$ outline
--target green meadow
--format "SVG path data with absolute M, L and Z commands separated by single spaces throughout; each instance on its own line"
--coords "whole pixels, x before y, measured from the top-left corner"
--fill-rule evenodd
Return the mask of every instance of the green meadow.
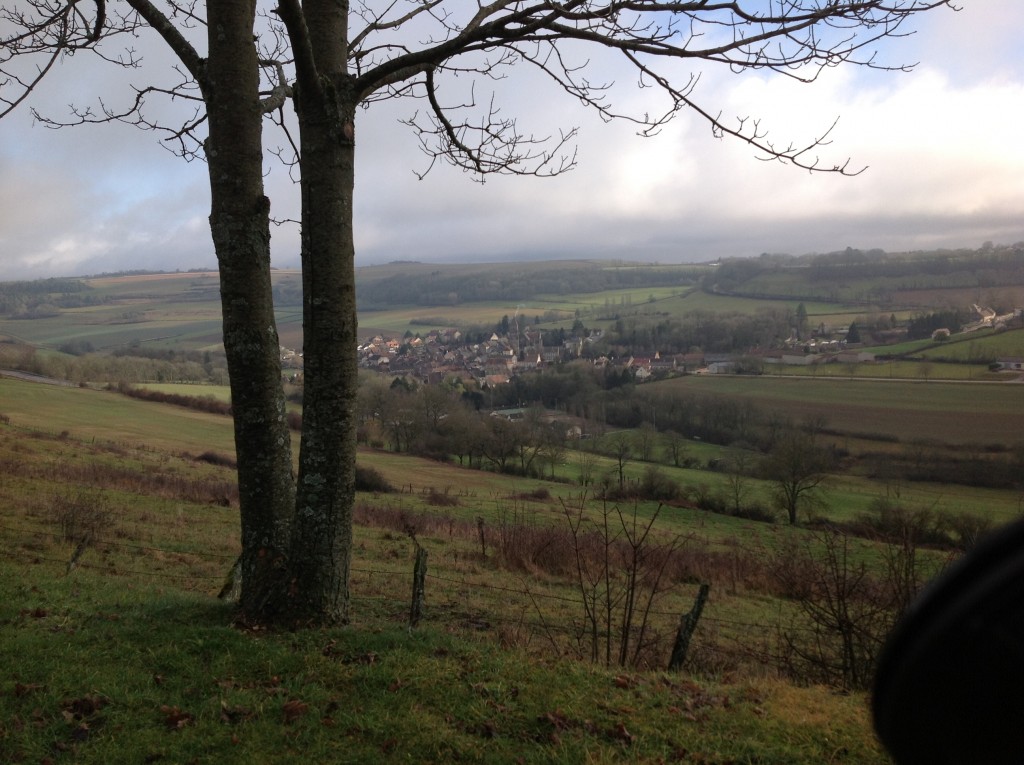
M 673 582 L 653 613 L 662 646 L 693 599 L 696 581 L 713 581 L 712 593 L 687 665 L 677 673 L 658 666 L 604 667 L 575 654 L 572 623 L 581 617 L 579 587 L 542 555 L 582 493 L 573 484 L 508 477 L 381 451 L 361 451 L 359 464 L 376 469 L 396 487 L 392 494 L 360 493 L 357 510 L 352 623 L 342 628 L 280 633 L 254 632 L 233 623 L 231 606 L 215 597 L 238 549 L 237 508 L 229 501 L 232 469 L 199 457 L 212 449 L 230 452 L 229 419 L 136 400 L 105 391 L 0 379 L 0 460 L 5 465 L 0 533 L 6 553 L 0 563 L 0 660 L 7 669 L 0 686 L 0 760 L 12 762 L 295 762 L 459 761 L 478 762 L 771 762 L 818 765 L 842 750 L 850 763 L 886 763 L 869 729 L 865 696 L 790 682 L 755 658 L 787 604 L 766 594 L 757 582 L 758 561 L 806 532 L 680 507 L 662 508 L 655 531 L 659 540 L 677 539 L 689 572 Z M 426 610 L 417 628 L 407 625 L 409 586 L 416 543 L 430 551 Z M 672 474 L 687 484 L 719 474 L 690 469 Z M 647 504 L 627 511 L 651 518 L 658 508 Z

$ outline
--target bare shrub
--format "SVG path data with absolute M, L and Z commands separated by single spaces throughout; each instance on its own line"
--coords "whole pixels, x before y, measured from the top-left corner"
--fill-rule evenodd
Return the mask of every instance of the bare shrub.
M 551 494 L 547 487 L 542 486 L 526 492 L 522 492 L 512 495 L 512 499 L 518 499 L 540 501 L 546 501 L 551 499 Z
M 382 505 L 359 502 L 354 506 L 353 513 L 354 523 L 361 526 L 389 529 L 407 535 L 411 533 L 419 535 L 428 535 L 469 538 L 474 535 L 476 526 L 468 521 L 454 518 L 446 514 L 426 512 L 414 512 L 402 507 L 397 507 L 386 504 Z
M 678 551 L 685 541 L 677 535 L 666 544 L 657 544 L 652 531 L 663 505 L 646 520 L 641 520 L 636 502 L 630 512 L 603 500 L 592 518 L 586 511 L 586 497 L 582 495 L 571 505 L 563 501 L 563 510 L 571 536 L 574 572 L 583 610 L 581 626 L 576 635 L 582 655 L 607 666 L 650 666 L 656 656 L 664 654 L 663 637 L 653 628 L 654 605 L 673 584 L 670 574 Z
M 426 494 L 426 500 L 429 505 L 440 507 L 453 507 L 459 505 L 458 497 L 450 494 L 450 487 L 445 487 L 444 491 L 440 492 L 434 487 L 430 487 Z
M 232 469 L 236 469 L 237 465 L 236 461 L 232 456 L 210 451 L 206 451 L 194 458 L 198 462 L 202 462 L 213 465 Z
M 394 486 L 388 482 L 380 472 L 373 468 L 361 466 L 357 464 L 355 470 L 355 487 L 357 491 L 377 493 L 393 493 L 395 490 Z
M 645 468 L 640 486 L 640 496 L 646 499 L 668 502 L 678 499 L 682 492 L 680 486 L 656 466 L 650 465 Z
M 836 528 L 828 528 L 781 548 L 775 558 L 774 572 L 780 593 L 792 599 L 796 607 L 795 615 L 781 629 L 781 663 L 794 679 L 802 682 L 823 683 L 846 689 L 864 689 L 870 684 L 882 644 L 895 621 L 939 567 L 933 559 L 925 560 L 919 555 L 918 540 L 909 524 L 903 535 L 882 549 L 884 566 L 879 573 L 874 573 L 853 545 L 853 538 Z
M 959 548 L 965 552 L 975 546 L 979 540 L 992 530 L 993 523 L 991 518 L 967 512 L 962 512 L 945 517 L 945 521 L 949 528 L 956 536 Z
M 562 527 L 538 522 L 534 513 L 527 510 L 522 502 L 513 499 L 498 504 L 497 536 L 496 545 L 501 564 L 511 570 L 529 572 L 541 571 L 555 575 L 565 575 L 571 572 L 571 543 L 566 530 Z
M 63 541 L 75 544 L 83 548 L 93 546 L 112 533 L 117 519 L 108 501 L 100 495 L 82 492 L 75 494 L 56 494 L 52 499 L 50 509 L 50 520 L 57 525 Z

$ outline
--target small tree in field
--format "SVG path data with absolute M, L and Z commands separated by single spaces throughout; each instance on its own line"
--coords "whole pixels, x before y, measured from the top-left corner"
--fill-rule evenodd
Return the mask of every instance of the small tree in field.
M 633 457 L 633 440 L 631 434 L 625 431 L 619 431 L 608 437 L 607 446 L 608 452 L 615 461 L 617 470 L 618 488 L 621 493 L 625 487 L 625 467 Z
M 687 458 L 688 446 L 685 437 L 681 434 L 674 430 L 670 430 L 665 433 L 665 453 L 675 467 L 681 467 Z
M 479 91 L 522 68 L 539 72 L 563 94 L 606 119 L 627 119 L 649 136 L 685 109 L 704 118 L 714 135 L 737 137 L 765 156 L 811 170 L 847 173 L 847 162 L 822 162 L 817 153 L 831 131 L 803 146 L 773 142 L 757 119 L 727 117 L 700 103 L 697 74 L 677 76 L 668 63 L 692 61 L 728 69 L 769 71 L 807 82 L 838 63 L 889 69 L 876 58 L 874 44 L 902 33 L 912 16 L 952 3 L 948 0 L 813 0 L 715 2 L 658 0 L 496 0 L 487 4 L 438 0 L 0 0 L 0 117 L 27 101 L 43 77 L 76 71 L 56 64 L 87 54 L 136 74 L 142 81 L 127 93 L 75 108 L 67 119 L 35 114 L 49 125 L 121 121 L 159 132 L 183 157 L 205 159 L 211 191 L 210 227 L 220 273 L 224 338 L 233 402 L 241 516 L 241 614 L 254 624 L 331 624 L 348 619 L 357 399 L 353 195 L 358 111 L 394 98 L 412 101 L 407 121 L 430 161 L 445 161 L 473 174 L 557 175 L 574 167 L 573 127 L 546 138 L 530 132 Z M 271 288 L 270 243 L 271 204 L 263 184 L 264 130 L 281 129 L 301 201 L 305 389 L 298 471 L 294 477 Z M 651 97 L 634 112 L 619 109 L 594 68 L 608 62 L 625 67 Z M 160 46 L 173 54 L 173 65 L 157 70 L 137 52 Z M 158 120 L 151 102 L 165 98 L 184 109 Z
M 832 461 L 828 452 L 823 449 L 810 429 L 789 427 L 776 441 L 771 451 L 762 462 L 761 467 L 764 477 L 772 482 L 775 502 L 778 508 L 784 511 L 790 524 L 796 526 L 799 522 L 800 511 L 813 507 L 820 499 L 820 493 L 827 479 L 827 471 L 831 466 Z

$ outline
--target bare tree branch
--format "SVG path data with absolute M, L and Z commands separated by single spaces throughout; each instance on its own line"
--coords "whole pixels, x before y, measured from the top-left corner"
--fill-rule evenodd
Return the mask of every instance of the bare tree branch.
M 772 142 L 760 120 L 744 116 L 729 120 L 698 102 L 695 94 L 701 75 L 696 71 L 677 84 L 675 78 L 656 70 L 657 61 L 680 60 L 723 65 L 732 71 L 769 70 L 802 82 L 814 82 L 824 70 L 844 63 L 876 69 L 907 71 L 912 65 L 883 63 L 874 49 L 883 39 L 910 34 L 902 29 L 911 16 L 942 6 L 954 7 L 948 0 L 868 0 L 864 1 L 776 0 L 769 2 L 663 2 L 659 0 L 582 0 L 523 2 L 503 0 L 476 6 L 461 23 L 436 0 L 411 1 L 412 10 L 388 20 L 387 15 L 397 4 L 367 19 L 367 27 L 354 38 L 350 56 L 357 70 L 356 86 L 364 101 L 412 96 L 429 100 L 431 119 L 426 125 L 416 116 L 405 122 L 417 131 L 423 146 L 433 143 L 436 158 L 446 154 L 455 165 L 478 172 L 511 172 L 518 159 L 528 163 L 545 157 L 538 140 L 518 134 L 515 120 L 496 120 L 493 100 L 475 130 L 488 137 L 473 148 L 463 140 L 470 125 L 453 114 L 478 108 L 475 101 L 443 108 L 437 97 L 439 75 L 456 76 L 472 73 L 484 79 L 501 79 L 500 70 L 525 61 L 539 69 L 559 87 L 607 120 L 622 119 L 637 123 L 640 135 L 652 136 L 683 109 L 690 109 L 708 123 L 714 135 L 735 137 L 754 146 L 765 158 L 783 161 L 810 171 L 855 175 L 864 169 L 851 169 L 849 161 L 824 162 L 815 150 L 827 147 L 835 122 L 806 146 Z M 590 59 L 569 63 L 581 51 L 619 53 L 639 75 L 641 85 L 653 86 L 666 98 L 662 110 L 635 114 L 615 110 L 610 100 L 611 83 L 592 83 L 585 77 Z M 431 43 L 410 49 L 408 39 L 370 44 L 374 33 L 394 30 L 399 19 L 435 20 Z M 524 153 L 506 152 L 500 162 L 494 156 L 469 158 L 470 152 L 495 148 L 498 129 L 505 130 L 505 147 L 528 143 L 538 150 Z
M 635 123 L 639 136 L 653 136 L 685 109 L 705 120 L 715 137 L 734 137 L 755 147 L 760 159 L 784 161 L 809 171 L 856 175 L 864 168 L 851 168 L 849 159 L 828 162 L 820 154 L 829 144 L 835 120 L 816 138 L 801 144 L 772 141 L 763 122 L 754 115 L 725 115 L 698 94 L 702 67 L 717 64 L 731 71 L 768 70 L 801 82 L 814 82 L 824 70 L 843 64 L 906 72 L 913 65 L 881 61 L 876 49 L 883 40 L 913 33 L 904 28 L 914 15 L 943 6 L 956 9 L 951 0 L 688 0 L 495 0 L 468 6 L 448 0 L 393 0 L 379 5 L 368 0 L 351 0 L 349 21 L 362 23 L 345 45 L 357 100 L 365 105 L 398 97 L 424 101 L 426 106 L 403 121 L 415 131 L 432 167 L 441 158 L 480 177 L 494 172 L 552 176 L 574 167 L 576 154 L 568 147 L 578 131 L 571 126 L 541 137 L 522 130 L 517 119 L 502 116 L 495 97 L 476 98 L 479 83 L 503 80 L 516 65 L 528 63 L 556 87 L 605 119 Z M 0 41 L 0 118 L 20 105 L 62 58 L 84 48 L 121 67 L 134 68 L 140 61 L 132 50 L 111 57 L 98 46 L 116 35 L 136 35 L 144 24 L 156 31 L 177 55 L 188 73 L 177 86 L 138 88 L 132 109 L 77 110 L 69 121 L 45 120 L 50 127 L 111 118 L 151 130 L 162 129 L 185 157 L 196 155 L 205 62 L 181 30 L 206 24 L 195 0 L 164 0 L 164 11 L 151 0 L 124 0 L 133 13 L 109 18 L 108 0 L 93 0 L 89 7 L 76 0 L 16 0 L 14 5 L 0 7 L 0 20 L 14 31 Z M 259 39 L 265 83 L 261 106 L 294 149 L 283 110 L 297 76 L 310 87 L 322 87 L 308 44 L 309 31 L 299 0 L 279 0 L 271 15 L 262 10 L 265 37 Z M 652 88 L 651 108 L 639 113 L 615 108 L 615 82 L 592 79 L 598 56 L 613 66 L 622 61 L 637 75 L 640 88 Z M 159 95 L 196 102 L 198 110 L 174 128 L 159 127 L 140 113 L 147 97 Z M 440 94 L 455 80 L 475 82 L 468 96 L 447 103 Z M 682 76 L 662 68 L 663 62 L 692 62 L 696 69 Z M 41 59 L 35 68 L 15 70 L 13 60 L 32 53 Z

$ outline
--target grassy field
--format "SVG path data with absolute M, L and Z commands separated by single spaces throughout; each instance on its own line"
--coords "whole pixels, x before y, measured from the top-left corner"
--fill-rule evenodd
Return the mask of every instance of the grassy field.
M 232 421 L 227 417 L 204 414 L 177 406 L 152 404 L 134 400 L 112 391 L 29 383 L 0 377 L 0 412 L 8 417 L 12 426 L 39 429 L 77 439 L 95 439 L 174 452 L 199 448 L 203 451 L 210 449 L 228 454 L 234 453 Z
M 580 490 L 567 484 L 510 478 L 383 452 L 361 452 L 359 461 L 383 472 L 402 493 L 360 496 L 353 573 L 353 622 L 346 628 L 285 633 L 252 632 L 232 626 L 232 609 L 214 597 L 237 550 L 237 509 L 221 502 L 232 471 L 188 456 L 208 450 L 225 420 L 93 391 L 0 380 L 0 402 L 11 422 L 0 425 L 0 461 L 4 466 L 0 520 L 0 661 L 6 669 L 0 689 L 0 762 L 140 762 L 350 762 L 407 761 L 430 762 L 762 762 L 820 765 L 841 750 L 849 763 L 886 763 L 869 730 L 864 695 L 789 684 L 769 672 L 742 670 L 744 653 L 758 646 L 781 609 L 741 573 L 784 538 L 801 532 L 683 508 L 666 509 L 658 534 L 683 537 L 692 576 L 717 582 L 693 647 L 694 668 L 679 674 L 653 669 L 607 669 L 553 650 L 552 638 L 566 650 L 573 644 L 557 629 L 573 620 L 573 578 L 549 572 L 535 555 L 527 565 L 503 560 L 501 536 L 563 522 L 561 506 Z M 426 619 L 413 631 L 405 624 L 413 543 L 401 529 L 411 523 L 430 554 Z M 682 579 L 659 608 L 670 626 L 693 599 L 693 580 Z M 725 580 L 715 579 L 712 551 L 730 562 Z M 89 522 L 96 532 L 80 550 L 74 541 Z M 491 535 L 488 549 L 480 550 L 478 517 Z M 147 424 L 145 436 L 127 427 L 132 417 Z M 70 433 L 55 433 L 50 418 L 62 418 Z
M 199 443 L 218 453 L 233 454 L 233 436 L 230 419 L 173 406 L 141 402 L 112 392 L 66 387 L 44 386 L 0 378 L 0 413 L 9 416 L 12 425 L 29 428 L 44 426 L 47 432 L 167 451 L 187 451 Z M 715 394 L 755 396 L 779 409 L 809 416 L 818 410 L 807 406 L 812 397 L 835 414 L 827 426 L 837 429 L 843 426 L 841 399 L 857 411 L 846 416 L 872 435 L 882 432 L 880 423 L 895 419 L 902 423 L 930 423 L 957 412 L 966 417 L 976 402 L 962 397 L 964 387 L 927 383 L 930 400 L 919 397 L 916 383 L 897 384 L 889 393 L 890 404 L 866 421 L 865 404 L 827 387 L 810 394 L 802 387 L 815 381 L 771 381 L 782 386 L 751 390 L 746 378 L 719 378 L 714 389 Z M 468 501 L 492 521 L 513 491 L 496 488 L 494 474 L 392 453 L 368 450 L 361 452 L 360 462 L 378 470 L 392 483 L 406 492 L 399 504 L 413 512 L 426 506 L 417 498 L 432 490 Z M 901 489 L 909 502 L 946 511 L 985 514 L 1003 522 L 1019 513 L 1019 497 L 1010 492 L 912 484 Z M 831 482 L 828 516 L 846 521 L 868 511 L 871 502 L 886 491 L 885 486 L 847 475 Z M 550 520 L 562 518 L 557 501 L 575 496 L 581 469 L 579 455 L 570 449 L 555 473 L 563 484 L 519 477 L 514 492 L 527 493 L 547 485 L 555 501 L 541 513 Z M 717 541 L 738 534 L 735 519 L 679 509 L 671 515 L 673 531 L 688 534 L 698 530 Z M 662 464 L 657 468 L 678 485 L 721 494 L 727 493 L 727 475 L 705 469 L 684 469 Z M 977 412 L 989 419 L 1009 418 L 1009 435 L 1016 437 L 1014 426 L 1024 415 L 1006 408 L 1015 400 L 987 396 Z M 187 396 L 207 396 L 229 400 L 226 386 L 150 384 L 145 388 Z M 702 466 L 728 453 L 722 447 L 691 440 L 685 452 Z M 993 432 L 969 434 L 945 429 L 936 441 L 979 445 Z M 607 456 L 587 454 L 595 480 L 616 472 L 615 462 Z M 750 500 L 770 507 L 770 484 L 757 479 L 749 479 Z M 627 479 L 640 482 L 651 464 L 633 458 L 624 468 Z M 865 442 L 858 449 L 883 449 L 891 445 Z M 701 386 L 704 378 L 687 378 L 683 381 Z M 1012 386 L 1011 395 L 1024 396 L 1024 391 Z M 658 445 L 653 452 L 661 457 L 665 449 Z M 903 432 L 905 444 L 916 440 Z M 654 504 L 645 507 L 644 513 L 653 512 Z
M 966 361 L 979 358 L 992 359 L 1007 357 L 1024 358 L 1024 330 L 1017 329 L 997 332 L 985 331 L 954 336 L 949 342 L 942 343 L 929 348 L 921 354 L 926 358 L 942 358 Z
M 499 564 L 496 548 L 479 551 L 478 523 L 500 538 L 514 521 L 558 527 L 580 490 L 571 484 L 509 478 L 384 452 L 362 452 L 360 463 L 378 469 L 402 493 L 361 497 L 355 570 L 356 620 L 351 629 L 296 636 L 248 635 L 230 628 L 230 611 L 212 597 L 237 549 L 236 511 L 194 496 L 222 497 L 231 472 L 184 456 L 217 446 L 230 453 L 230 430 L 224 418 L 130 400 L 107 392 L 5 381 L 0 388 L 7 425 L 0 427 L 0 458 L 5 460 L 3 539 L 11 555 L 3 562 L 0 648 L 8 665 L 17 665 L 0 703 L 1 719 L 32 721 L 0 736 L 0 754 L 13 761 L 41 759 L 48 750 L 71 752 L 75 762 L 118 761 L 115 750 L 180 761 L 286 760 L 298 748 L 321 761 L 343 759 L 342 750 L 365 762 L 389 757 L 515 761 L 614 761 L 756 761 L 807 763 L 827 761 L 826 738 L 859 762 L 885 762 L 867 731 L 863 696 L 794 687 L 748 665 L 755 634 L 771 633 L 785 604 L 760 592 L 749 572 L 802 531 L 679 507 L 663 509 L 657 534 L 682 539 L 692 580 L 713 580 L 715 589 L 695 644 L 696 669 L 682 676 L 649 671 L 608 671 L 554 657 L 542 626 L 572 622 L 572 584 L 534 562 L 510 569 Z M 983 513 L 1002 521 L 1020 512 L 1011 493 L 916 485 L 899 487 L 905 501 L 941 511 Z M 83 496 L 117 518 L 108 536 L 67 571 L 75 546 L 59 537 L 60 496 Z M 413 545 L 400 529 L 411 521 L 431 555 L 430 605 L 427 624 L 411 634 L 402 624 Z M 864 513 L 885 488 L 857 477 L 837 476 L 827 490 L 825 514 L 839 521 Z M 724 492 L 726 476 L 710 470 L 661 468 L 682 486 Z M 688 607 L 693 587 L 683 585 L 663 605 L 668 626 Z M 714 446 L 692 443 L 688 452 L 703 463 L 721 453 Z M 577 469 L 570 454 L 558 474 L 569 481 Z M 626 475 L 638 479 L 649 466 L 633 461 Z M 751 493 L 766 499 L 769 486 L 752 479 Z M 361 695 L 357 710 L 341 709 L 352 693 Z M 596 472 L 612 471 L 611 460 L 598 457 Z M 643 520 L 657 507 L 647 502 L 636 509 Z M 113 469 L 115 485 L 93 482 Z M 610 689 L 630 692 L 606 705 Z M 446 708 L 443 721 L 424 710 Z M 67 667 L 89 667 L 80 677 Z
M 87 343 L 97 350 L 112 350 L 140 342 L 148 347 L 211 351 L 220 344 L 219 280 L 215 272 L 198 272 L 92 278 L 86 281 L 92 290 L 90 297 L 103 300 L 102 304 L 61 310 L 59 315 L 31 320 L 0 318 L 0 334 L 46 349 L 54 350 L 70 343 Z M 578 312 L 592 327 L 602 326 L 603 315 L 679 316 L 696 311 L 752 314 L 764 309 L 796 308 L 800 300 L 755 299 L 711 294 L 692 286 L 651 286 L 593 292 L 539 293 L 528 300 L 462 302 L 456 305 L 429 306 L 409 305 L 362 312 L 360 316 L 360 335 L 419 333 L 453 326 L 492 325 L 519 312 L 526 322 L 542 316 L 544 327 L 569 326 Z M 292 271 L 274 271 L 276 289 L 292 297 L 279 302 L 276 314 L 282 345 L 301 348 L 301 308 L 296 299 L 300 275 Z M 804 301 L 810 320 L 842 325 L 866 313 L 864 306 L 808 301 Z M 387 278 L 386 274 L 408 272 L 412 265 L 398 265 L 360 270 L 375 280 Z M 508 264 L 495 264 L 491 269 L 497 279 L 507 271 Z

